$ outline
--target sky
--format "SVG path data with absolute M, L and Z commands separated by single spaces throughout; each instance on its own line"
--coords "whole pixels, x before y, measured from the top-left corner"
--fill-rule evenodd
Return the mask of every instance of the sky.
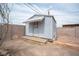
M 40 14 L 48 14 L 48 9 L 50 13 L 50 15 L 53 15 L 57 23 L 57 27 L 60 27 L 64 24 L 72 24 L 76 23 L 79 24 L 79 4 L 77 3 L 30 3 L 42 13 Z M 27 19 L 35 14 L 39 14 L 33 11 L 33 10 L 21 3 L 16 3 L 18 4 L 10 4 L 11 6 L 10 5 L 11 9 L 10 18 L 12 22 L 10 23 L 21 25 L 23 25 L 23 21 L 24 23 Z

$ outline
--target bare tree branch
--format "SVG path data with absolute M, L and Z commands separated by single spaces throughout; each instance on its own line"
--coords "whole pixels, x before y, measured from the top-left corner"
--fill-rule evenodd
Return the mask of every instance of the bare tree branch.
M 6 41 L 8 33 L 9 25 L 9 18 L 10 12 L 9 5 L 6 3 L 0 3 L 0 15 L 1 17 L 0 21 L 1 19 L 0 26 L 0 44 L 1 46 L 4 41 L 5 39 Z

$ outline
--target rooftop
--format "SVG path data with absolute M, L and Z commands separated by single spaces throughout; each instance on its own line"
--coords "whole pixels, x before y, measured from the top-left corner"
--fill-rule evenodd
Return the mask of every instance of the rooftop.
M 45 16 L 50 17 L 52 17 L 54 20 L 56 22 L 54 18 L 54 16 L 50 15 L 33 15 L 33 16 L 27 19 L 24 23 L 30 22 L 41 21 L 43 20 Z

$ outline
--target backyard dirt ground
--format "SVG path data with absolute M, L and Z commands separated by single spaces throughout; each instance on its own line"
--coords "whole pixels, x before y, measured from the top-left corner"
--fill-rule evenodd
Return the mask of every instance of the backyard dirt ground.
M 25 39 L 21 37 L 18 37 L 12 40 L 8 40 L 3 43 L 2 47 L 9 49 L 10 49 L 13 54 L 11 55 L 18 56 L 79 56 L 79 45 L 78 47 L 79 43 L 79 39 L 78 41 L 79 36 L 78 35 L 79 33 L 78 28 L 76 31 L 78 31 L 76 36 L 75 34 L 75 29 L 73 28 L 63 28 L 61 29 L 62 28 L 58 29 L 57 36 L 58 34 L 57 39 L 57 40 L 53 42 L 49 42 L 45 44 L 45 43 L 38 42 L 31 40 Z

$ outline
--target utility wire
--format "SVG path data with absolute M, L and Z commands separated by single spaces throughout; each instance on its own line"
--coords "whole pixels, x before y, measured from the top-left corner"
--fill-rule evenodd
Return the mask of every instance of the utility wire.
M 40 14 L 40 12 L 36 10 L 35 9 L 35 8 L 28 4 L 23 3 L 25 4 L 24 5 L 28 7 L 34 11 L 35 12 Z
M 35 10 L 39 11 L 41 13 L 35 6 L 32 5 L 34 4 L 29 3 L 28 4 L 34 8 L 35 8 Z

